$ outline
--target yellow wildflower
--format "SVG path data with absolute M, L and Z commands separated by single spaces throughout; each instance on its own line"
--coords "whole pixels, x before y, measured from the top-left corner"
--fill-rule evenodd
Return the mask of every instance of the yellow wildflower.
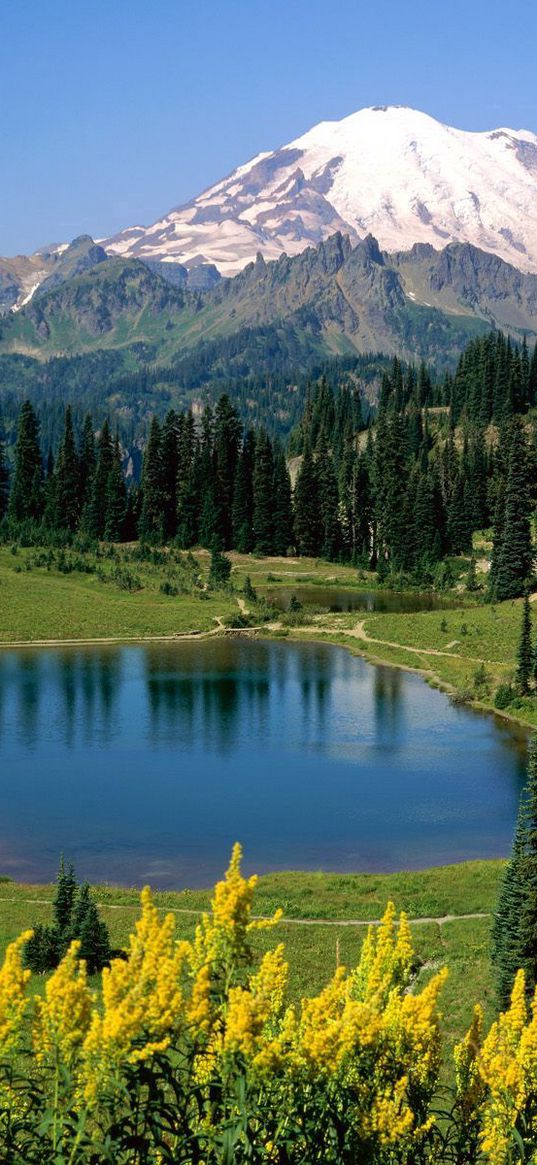
M 141 893 L 142 914 L 130 939 L 127 960 L 115 960 L 102 973 L 103 1013 L 95 1010 L 84 1045 L 86 1073 L 86 1097 L 91 1100 L 124 1059 L 135 1062 L 165 1049 L 180 1028 L 184 1018 L 184 998 L 182 982 L 185 965 L 193 953 L 188 942 L 176 942 L 174 938 L 175 918 L 169 913 L 161 923 L 149 890 L 145 888 Z
M 87 984 L 86 963 L 77 959 L 81 943 L 77 941 L 71 943 L 68 951 L 46 984 L 45 997 L 38 1000 L 33 1030 L 33 1047 L 39 1062 L 49 1057 L 59 1058 L 68 1063 L 85 1038 L 91 1019 L 91 1009 L 94 997 Z
M 526 1099 L 526 1085 L 523 1066 L 520 1059 L 520 1048 L 527 1012 L 525 997 L 525 979 L 523 971 L 519 971 L 515 979 L 509 1007 L 492 1026 L 484 1042 L 477 1062 L 480 1075 L 489 1090 L 483 1108 L 482 1147 L 491 1165 L 504 1165 L 509 1159 L 513 1131 Z
M 17 1045 L 22 1033 L 24 1020 L 28 1004 L 26 993 L 26 986 L 30 977 L 30 971 L 23 968 L 22 951 L 33 932 L 28 929 L 7 947 L 3 965 L 0 969 L 0 1050 L 3 1056 L 7 1054 Z
M 271 919 L 252 919 L 251 914 L 254 891 L 258 880 L 256 875 L 244 879 L 241 871 L 242 849 L 237 842 L 233 848 L 230 864 L 223 880 L 217 883 L 211 905 L 212 913 L 203 915 L 201 923 L 197 926 L 194 946 L 196 967 L 209 963 L 215 964 L 222 962 L 230 966 L 250 960 L 251 954 L 247 936 L 252 932 L 275 925 L 283 914 L 279 909 Z

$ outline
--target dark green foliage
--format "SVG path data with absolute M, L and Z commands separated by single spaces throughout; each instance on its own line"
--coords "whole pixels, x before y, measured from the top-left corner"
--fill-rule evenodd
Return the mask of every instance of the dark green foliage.
M 305 445 L 301 464 L 297 476 L 294 495 L 294 526 L 296 543 L 299 554 L 315 557 L 319 552 L 321 543 L 322 531 L 319 501 L 319 487 L 317 470 L 308 440 Z
M 211 558 L 209 574 L 209 586 L 214 589 L 223 589 L 228 585 L 231 572 L 231 562 L 217 547 L 213 547 L 211 554 Z
M 243 587 L 243 593 L 245 597 L 249 602 L 256 603 L 257 601 L 257 593 L 255 589 L 252 584 L 251 580 L 250 575 L 246 575 Z
M 532 998 L 537 979 L 537 740 L 534 736 L 530 744 L 527 783 L 521 797 L 511 856 L 504 876 L 493 924 L 491 940 L 491 951 L 499 1006 L 503 1008 L 507 1005 L 516 972 L 520 967 L 525 971 L 528 996 Z
M 524 597 L 521 632 L 517 653 L 517 665 L 515 679 L 517 688 L 521 695 L 528 695 L 530 688 L 530 681 L 532 677 L 533 665 L 532 636 L 532 629 L 530 603 L 527 592 Z
M 515 598 L 522 594 L 533 570 L 533 553 L 530 522 L 531 505 L 529 491 L 527 452 L 526 440 L 521 422 L 515 417 L 507 433 L 508 451 L 508 463 L 504 499 L 499 498 L 496 509 L 490 584 L 490 595 L 497 600 Z
M 254 544 L 253 513 L 254 509 L 253 480 L 255 460 L 255 435 L 250 429 L 245 436 L 238 459 L 234 485 L 232 513 L 233 545 L 236 550 L 241 553 L 248 553 L 252 551 Z
M 15 448 L 15 465 L 7 513 L 14 522 L 22 522 L 26 520 L 38 521 L 42 516 L 44 500 L 43 483 L 43 471 L 39 441 L 39 426 L 35 412 L 29 401 L 25 401 L 22 405 L 19 418 L 17 440 Z
M 272 445 L 268 436 L 262 429 L 257 436 L 255 450 L 253 481 L 253 530 L 254 548 L 259 553 L 267 555 L 273 554 L 274 536 L 273 509 L 273 488 L 274 462 Z
M 141 485 L 143 498 L 139 526 L 139 533 L 141 541 L 158 542 L 162 541 L 164 533 L 164 478 L 162 452 L 161 429 L 156 415 L 152 420 L 144 459 Z
M 58 456 L 55 471 L 55 525 L 61 529 L 66 529 L 73 532 L 77 529 L 80 516 L 80 468 L 75 443 L 71 407 L 66 408 L 64 433 Z
M 62 854 L 61 856 L 57 879 L 56 893 L 53 903 L 53 912 L 55 925 L 60 935 L 68 934 L 70 927 L 73 907 L 77 891 L 77 884 L 74 869 L 72 862 L 66 865 Z
M 112 955 L 107 926 L 101 918 L 87 882 L 78 886 L 72 864 L 66 866 L 62 855 L 58 872 L 56 894 L 53 905 L 54 922 L 51 926 L 37 925 L 25 948 L 25 963 L 35 973 L 42 974 L 55 968 L 63 957 L 72 941 L 77 939 L 80 943 L 79 957 L 86 960 L 88 972 L 93 975 L 108 964 Z
M 93 539 L 103 539 L 105 530 L 107 515 L 107 491 L 109 476 L 114 466 L 114 449 L 110 432 L 109 422 L 105 419 L 97 443 L 97 458 L 88 498 L 82 521 L 83 532 Z
M 7 511 L 9 495 L 9 474 L 5 446 L 4 433 L 1 416 L 0 419 L 0 521 L 3 519 Z
M 88 972 L 93 975 L 109 963 L 112 954 L 107 926 L 101 918 L 96 904 L 91 893 L 90 885 L 86 882 L 79 887 L 74 901 L 70 929 L 71 938 L 80 940 L 79 957 L 86 960 Z

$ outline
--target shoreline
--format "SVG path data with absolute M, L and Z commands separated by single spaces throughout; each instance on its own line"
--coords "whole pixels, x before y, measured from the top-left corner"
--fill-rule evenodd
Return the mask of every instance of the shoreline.
M 115 636 L 98 637 L 0 641 L 0 651 L 32 649 L 46 649 L 126 645 L 142 645 L 146 643 L 169 643 L 192 642 L 227 636 L 248 638 L 277 639 L 282 642 L 325 642 L 333 646 L 342 648 L 376 666 L 392 668 L 418 675 L 430 686 L 438 689 L 451 698 L 457 700 L 458 689 L 443 679 L 432 669 L 394 661 L 388 661 L 368 650 L 366 645 L 383 642 L 351 634 L 347 631 L 317 629 L 313 627 L 301 628 L 284 628 L 275 624 L 247 628 L 227 628 L 221 624 L 207 630 L 194 629 L 169 635 Z M 462 707 L 476 710 L 523 729 L 529 733 L 535 731 L 534 726 L 526 720 L 479 699 L 471 700 L 466 699 L 459 701 Z M 419 654 L 421 649 L 402 644 L 387 643 L 387 645 Z M 283 636 L 276 635 L 281 629 L 288 632 Z M 431 657 L 448 653 L 430 652 Z

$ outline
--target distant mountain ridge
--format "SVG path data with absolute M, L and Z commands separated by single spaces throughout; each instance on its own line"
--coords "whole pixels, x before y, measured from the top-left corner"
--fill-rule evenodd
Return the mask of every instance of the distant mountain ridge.
M 24 307 L 0 320 L 0 353 L 35 354 L 38 358 L 144 345 L 158 364 L 169 365 L 213 344 L 216 354 L 222 341 L 234 337 L 234 351 L 239 354 L 243 334 L 251 346 L 253 331 L 263 329 L 264 343 L 276 332 L 303 365 L 328 355 L 380 351 L 414 359 L 422 358 L 445 365 L 453 361 L 469 337 L 493 327 L 531 338 L 537 336 L 537 275 L 523 273 L 497 257 L 466 244 L 451 243 L 440 252 L 427 244 L 416 244 L 410 251 L 387 254 L 371 235 L 355 246 L 338 232 L 328 240 L 295 256 L 267 263 L 261 255 L 233 279 L 222 279 L 207 289 L 192 289 L 188 281 L 163 279 L 162 274 L 170 265 L 148 264 L 135 259 L 103 258 L 86 243 L 86 251 L 94 255 L 94 264 L 35 295 Z

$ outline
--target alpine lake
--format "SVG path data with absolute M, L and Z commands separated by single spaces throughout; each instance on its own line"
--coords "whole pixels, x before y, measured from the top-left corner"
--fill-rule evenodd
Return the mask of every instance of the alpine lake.
M 235 839 L 243 843 L 246 870 L 390 871 L 507 855 L 524 775 L 527 735 L 523 729 L 455 703 L 415 674 L 369 663 L 331 644 L 249 638 L 238 635 L 191 641 L 81 647 L 3 649 L 0 653 L 0 872 L 19 879 L 42 881 L 52 879 L 62 850 L 87 880 L 171 888 L 207 886 L 222 874 Z M 287 607 L 291 598 L 334 610 L 429 609 L 434 597 L 300 587 L 287 594 L 280 588 L 266 589 L 272 601 Z

